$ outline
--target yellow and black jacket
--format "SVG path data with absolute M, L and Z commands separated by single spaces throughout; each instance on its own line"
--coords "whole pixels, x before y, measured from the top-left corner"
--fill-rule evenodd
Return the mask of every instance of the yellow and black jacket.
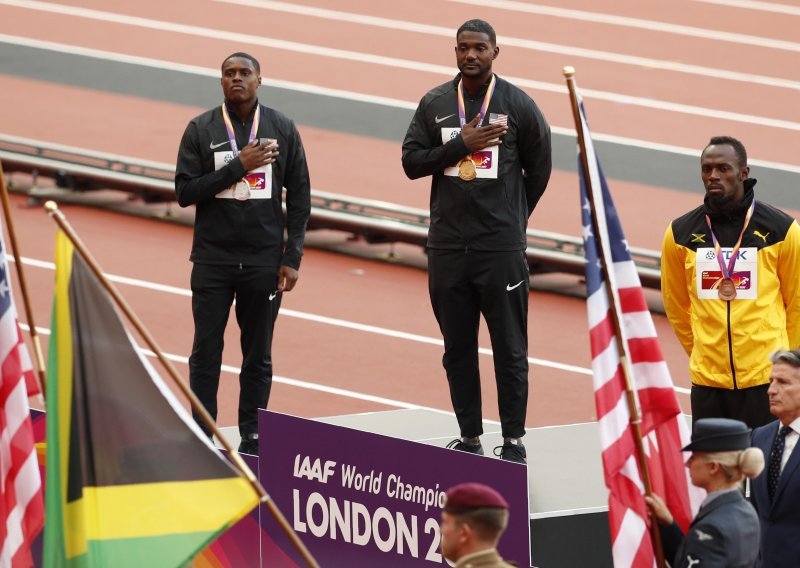
M 705 204 L 674 220 L 667 229 L 662 246 L 661 284 L 665 311 L 675 333 L 690 357 L 690 376 L 693 384 L 728 389 L 743 389 L 768 383 L 771 367 L 769 355 L 778 349 L 797 348 L 800 344 L 800 227 L 792 217 L 765 203 L 757 201 L 752 217 L 742 237 L 741 250 L 747 248 L 757 256 L 753 266 L 757 272 L 751 298 L 746 299 L 747 294 L 740 294 L 730 302 L 718 298 L 713 283 L 706 286 L 714 273 L 709 267 L 708 258 L 716 259 L 709 249 L 713 250 L 714 246 L 706 221 L 706 213 L 710 218 L 713 229 L 721 247 L 733 247 L 741 231 L 747 210 L 753 202 L 755 179 L 747 179 L 745 183 L 746 192 L 743 201 L 730 212 L 714 212 Z M 706 269 L 698 276 L 698 264 L 704 262 Z M 711 289 L 698 291 L 698 283 Z M 698 259 L 698 249 L 702 250 L 702 258 Z

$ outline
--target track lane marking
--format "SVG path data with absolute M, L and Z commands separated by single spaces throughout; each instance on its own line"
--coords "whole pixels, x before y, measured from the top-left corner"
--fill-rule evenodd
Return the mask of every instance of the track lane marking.
M 542 5 L 532 4 L 515 0 L 494 0 L 487 5 L 492 8 L 523 13 L 542 15 L 593 23 L 598 23 L 697 38 L 714 40 L 737 44 L 795 52 L 800 52 L 800 43 L 732 32 L 728 32 L 644 19 Z M 479 6 L 484 10 L 487 6 L 486 0 L 447 0 L 451 2 Z
M 273 375 L 273 382 L 307 390 L 369 402 L 400 409 L 409 410 L 425 410 L 449 416 L 456 416 L 453 412 L 436 408 L 378 396 L 371 395 L 346 389 L 281 376 Z M 164 353 L 165 358 L 173 362 L 188 365 L 188 357 L 169 353 Z M 238 375 L 242 369 L 234 366 L 223 364 L 220 370 L 231 374 Z M 137 345 L 137 350 L 146 356 L 152 358 L 156 358 L 155 352 Z M 40 335 L 49 336 L 52 332 L 47 328 L 36 326 L 36 330 Z M 486 423 L 499 426 L 500 422 L 484 419 Z M 20 323 L 21 328 L 26 331 L 31 330 L 27 324 Z
M 352 330 L 425 344 L 443 347 L 443 340 L 436 338 L 369 325 L 285 308 L 281 308 L 281 315 Z M 191 290 L 118 275 L 105 274 L 108 279 L 115 283 L 186 297 L 191 297 Z M 592 376 L 592 369 L 532 357 L 528 357 L 529 364 L 582 375 Z M 22 257 L 23 265 L 50 270 L 55 270 L 55 263 L 34 259 L 27 257 Z M 493 356 L 492 350 L 487 348 L 479 348 L 479 354 Z M 674 386 L 675 391 L 684 394 L 689 394 L 689 389 Z M 231 372 L 239 372 L 237 368 L 228 366 Z M 14 262 L 13 256 L 9 256 L 8 261 Z M 182 357 L 177 355 L 170 355 L 174 357 Z
M 453 67 L 314 45 L 290 41 L 155 20 L 87 9 L 64 6 L 31 0 L 0 0 L 0 5 L 8 5 L 28 9 L 63 14 L 72 16 L 200 37 L 220 39 L 240 44 L 245 43 L 322 57 L 331 58 L 428 73 L 451 77 L 453 73 Z M 582 96 L 587 100 L 593 99 L 689 115 L 800 132 L 800 123 L 791 121 L 666 101 L 593 89 L 581 88 Z M 506 75 L 507 80 L 521 87 L 564 95 L 565 87 L 560 83 L 550 83 Z
M 725 6 L 729 7 L 776 13 L 796 16 L 800 16 L 800 7 L 777 3 L 749 0 L 693 0 L 691 1 Z
M 509 46 L 535 51 L 579 57 L 586 59 L 636 66 L 701 76 L 705 78 L 711 77 L 752 84 L 756 84 L 793 90 L 800 90 L 800 82 L 792 80 L 695 65 L 672 61 L 606 51 L 498 35 L 498 43 L 504 47 Z M 231 4 L 343 22 L 450 38 L 453 38 L 453 30 L 449 28 L 407 21 L 401 21 L 374 16 L 307 6 L 274 0 L 211 0 L 215 2 Z

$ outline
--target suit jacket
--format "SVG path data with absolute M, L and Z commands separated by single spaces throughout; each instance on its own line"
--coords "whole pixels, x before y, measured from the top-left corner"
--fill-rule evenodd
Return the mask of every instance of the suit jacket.
M 747 502 L 739 491 L 730 491 L 719 496 L 706 505 L 702 506 L 690 526 L 688 533 L 684 536 L 677 524 L 660 528 L 666 557 L 674 568 L 752 568 L 757 559 L 759 533 L 758 518 L 752 506 Z
M 800 568 L 800 444 L 793 451 L 780 477 L 774 500 L 770 502 L 767 483 L 768 467 L 751 483 L 751 500 L 758 514 L 761 527 L 761 544 L 757 566 L 765 568 Z M 753 446 L 761 448 L 768 465 L 771 448 L 780 426 L 780 421 L 776 421 L 755 429 L 752 435 Z

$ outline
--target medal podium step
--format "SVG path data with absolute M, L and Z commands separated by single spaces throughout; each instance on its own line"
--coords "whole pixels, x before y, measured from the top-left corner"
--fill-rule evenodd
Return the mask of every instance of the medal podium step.
M 542 568 L 613 568 L 607 514 L 607 496 L 602 469 L 599 435 L 596 422 L 535 428 L 528 429 L 523 439 L 528 455 L 528 486 L 531 558 L 535 567 Z M 315 418 L 320 422 L 427 444 L 443 447 L 457 436 L 457 425 L 453 414 L 422 409 L 409 409 Z M 499 459 L 492 454 L 494 448 L 503 444 L 498 424 L 484 423 L 484 434 L 481 439 L 487 459 Z M 223 428 L 223 433 L 236 449 L 239 442 L 237 428 Z

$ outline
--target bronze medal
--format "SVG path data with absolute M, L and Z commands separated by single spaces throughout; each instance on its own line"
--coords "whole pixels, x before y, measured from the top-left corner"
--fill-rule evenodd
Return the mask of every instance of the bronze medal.
M 233 198 L 237 200 L 244 201 L 250 199 L 250 187 L 248 182 L 244 180 L 240 180 L 235 186 L 233 192 Z
M 728 278 L 724 278 L 721 282 L 718 288 L 718 292 L 719 298 L 726 301 L 730 301 L 735 299 L 737 294 L 735 285 L 732 279 Z
M 471 157 L 466 157 L 460 161 L 458 165 L 459 171 L 459 178 L 465 181 L 469 181 L 473 180 L 477 177 L 477 173 L 476 169 L 475 164 Z

